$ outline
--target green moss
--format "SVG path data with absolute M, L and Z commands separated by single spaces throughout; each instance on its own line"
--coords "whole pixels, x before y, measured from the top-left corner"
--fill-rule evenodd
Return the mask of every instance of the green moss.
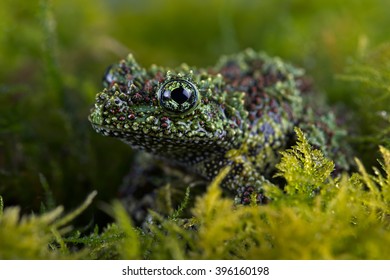
M 361 47 L 360 54 L 358 57 L 350 61 L 343 74 L 337 77 L 349 83 L 350 87 L 351 100 L 355 111 L 354 121 L 356 134 L 352 140 L 355 145 L 355 150 L 361 154 L 365 163 L 374 164 L 375 157 L 372 157 L 379 144 L 390 149 L 390 56 L 390 44 L 386 43 L 371 49 Z
M 67 249 L 65 244 L 61 236 L 70 230 L 70 228 L 65 227 L 89 205 L 90 205 L 94 196 L 96 196 L 96 192 L 92 192 L 88 197 L 84 203 L 78 208 L 69 214 L 62 216 L 63 212 L 63 207 L 58 207 L 48 212 L 41 215 L 20 215 L 21 210 L 20 207 L 6 207 L 0 215 L 0 259 L 61 259 L 73 257 L 77 257 L 79 253 L 71 255 Z M 2 200 L 0 205 L 2 209 Z

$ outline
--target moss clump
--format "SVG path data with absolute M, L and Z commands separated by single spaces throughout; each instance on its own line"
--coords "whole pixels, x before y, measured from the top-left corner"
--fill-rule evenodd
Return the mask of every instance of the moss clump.
M 287 185 L 283 191 L 271 184 L 266 187 L 266 193 L 272 201 L 267 205 L 235 206 L 231 198 L 223 198 L 219 184 L 227 172 L 226 168 L 209 187 L 207 193 L 196 200 L 191 219 L 164 218 L 154 213 L 154 219 L 146 230 L 132 228 L 131 223 L 120 204 L 114 205 L 118 233 L 123 234 L 121 239 L 117 241 L 121 246 L 112 247 L 119 258 L 154 259 L 386 259 L 390 258 L 390 248 L 382 245 L 390 243 L 390 151 L 382 147 L 380 149 L 383 159 L 382 170 L 374 169 L 374 175 L 370 175 L 357 159 L 358 172 L 350 176 L 345 174 L 337 178 L 331 178 L 333 163 L 323 156 L 321 152 L 310 147 L 302 132 L 297 130 L 299 143 L 290 150 L 283 152 L 283 158 L 278 167 L 279 171 L 278 175 L 286 179 Z
M 8 207 L 3 210 L 2 205 L 2 200 L 0 200 L 0 259 L 49 259 L 76 258 L 81 256 L 81 253 L 74 254 L 70 254 L 62 239 L 61 235 L 69 232 L 70 228 L 65 226 L 90 205 L 94 196 L 96 196 L 96 192 L 92 192 L 82 205 L 68 215 L 62 216 L 64 208 L 60 206 L 48 212 L 41 215 L 20 215 L 20 207 Z

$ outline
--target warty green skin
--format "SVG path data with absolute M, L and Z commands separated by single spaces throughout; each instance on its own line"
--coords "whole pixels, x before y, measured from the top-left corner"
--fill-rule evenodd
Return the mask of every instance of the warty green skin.
M 255 196 L 259 202 L 264 201 L 262 186 L 270 179 L 280 158 L 280 152 L 294 143 L 294 127 L 298 126 L 304 131 L 313 145 L 322 149 L 326 155 L 334 158 L 338 169 L 344 169 L 347 164 L 339 146 L 339 138 L 346 134 L 336 124 L 332 113 L 321 114 L 309 103 L 311 91 L 307 84 L 303 71 L 279 59 L 249 49 L 238 54 L 222 57 L 214 68 L 200 69 L 183 64 L 174 70 L 154 65 L 147 69 L 140 66 L 131 55 L 111 67 L 107 72 L 104 79 L 104 88 L 96 97 L 96 102 L 88 118 L 95 130 L 103 135 L 115 137 L 125 142 L 135 149 L 142 150 L 185 167 L 208 180 L 212 180 L 224 166 L 230 166 L 230 172 L 223 182 L 223 186 L 235 193 L 236 202 L 246 204 Z M 190 93 L 190 99 L 176 102 L 170 95 L 178 86 Z M 169 92 L 166 99 L 164 92 Z

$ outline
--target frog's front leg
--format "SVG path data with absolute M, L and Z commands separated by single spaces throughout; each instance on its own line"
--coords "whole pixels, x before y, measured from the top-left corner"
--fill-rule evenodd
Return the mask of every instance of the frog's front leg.
M 264 193 L 264 186 L 272 183 L 259 172 L 254 168 L 250 162 L 232 162 L 228 165 L 230 166 L 230 171 L 227 175 L 222 182 L 222 187 L 227 189 L 231 191 L 232 195 L 234 195 L 234 200 L 236 204 L 240 204 L 247 205 L 251 203 L 263 204 L 267 203 L 268 200 Z
M 242 204 L 247 205 L 254 201 L 259 204 L 263 204 L 267 203 L 267 199 L 264 193 L 264 186 L 271 183 L 265 176 L 264 170 L 260 170 L 250 161 L 245 149 L 240 148 L 228 151 L 223 158 L 214 159 L 210 161 L 200 163 L 197 167 L 198 170 L 202 171 L 211 182 L 224 168 L 230 169 L 223 179 L 220 186 L 224 190 L 225 194 L 229 194 L 234 198 L 235 204 Z
M 223 182 L 223 187 L 229 189 L 235 197 L 236 204 L 242 204 L 246 205 L 255 202 L 259 204 L 267 203 L 268 200 L 264 193 L 264 189 L 265 185 L 275 185 L 272 183 L 282 186 L 284 182 L 274 182 L 275 165 L 280 161 L 281 156 L 280 152 L 285 146 L 285 139 L 279 136 L 276 129 L 273 129 L 274 135 L 270 133 L 262 133 L 261 129 L 265 123 L 259 122 L 243 139 L 242 144 L 236 148 L 231 149 L 224 154 L 224 166 L 229 166 L 230 171 Z

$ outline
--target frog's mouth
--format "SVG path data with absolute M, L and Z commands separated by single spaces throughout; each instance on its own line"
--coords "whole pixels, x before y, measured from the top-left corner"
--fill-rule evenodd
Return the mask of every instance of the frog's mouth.
M 137 130 L 116 128 L 111 126 L 105 126 L 100 123 L 99 119 L 97 123 L 91 114 L 88 118 L 92 126 L 96 132 L 105 136 L 115 137 L 125 141 L 131 143 L 133 139 L 146 139 L 150 138 L 161 139 L 161 141 L 169 141 L 169 139 L 174 139 L 179 143 L 186 143 L 190 142 L 199 143 L 212 143 L 215 141 L 223 141 L 227 135 L 225 131 L 217 131 L 214 133 L 207 132 L 205 129 L 200 129 L 186 133 L 178 132 L 172 132 L 166 133 L 159 131 L 152 131 L 151 129 L 140 126 Z
M 205 157 L 208 157 L 215 152 L 223 149 L 222 147 L 226 142 L 225 138 L 226 134 L 217 136 L 215 138 L 197 137 L 186 137 L 185 135 L 172 137 L 172 135 L 155 135 L 143 133 L 143 131 L 123 131 L 119 129 L 108 128 L 102 125 L 97 124 L 91 121 L 91 116 L 90 119 L 92 126 L 98 133 L 103 135 L 117 138 L 129 145 L 134 149 L 146 151 L 147 152 L 173 161 L 187 163 L 190 161 L 194 163 Z
M 103 105 L 95 105 L 88 118 L 95 130 L 99 133 L 105 136 L 110 136 L 122 139 L 126 139 L 130 142 L 129 138 L 144 136 L 144 138 L 153 137 L 163 139 L 182 140 L 186 142 L 190 142 L 195 141 L 204 143 L 224 140 L 227 134 L 222 124 L 218 126 L 210 125 L 199 116 L 194 116 L 186 118 L 171 116 L 167 116 L 156 110 L 152 111 L 150 108 L 148 112 L 145 108 L 137 107 L 137 112 L 133 113 L 120 113 L 113 115 L 105 109 Z

